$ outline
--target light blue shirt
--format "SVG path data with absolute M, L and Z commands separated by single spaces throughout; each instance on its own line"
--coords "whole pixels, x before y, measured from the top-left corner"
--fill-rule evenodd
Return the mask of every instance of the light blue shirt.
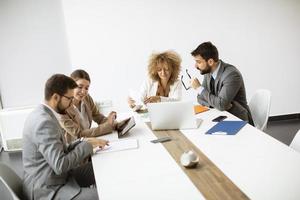
M 218 61 L 219 62 L 217 67 L 211 75 L 214 79 L 215 80 L 217 76 L 218 72 L 220 68 L 221 63 L 222 62 Z M 204 88 L 205 87 L 201 86 L 197 89 L 197 93 L 200 94 L 201 94 L 204 89 Z

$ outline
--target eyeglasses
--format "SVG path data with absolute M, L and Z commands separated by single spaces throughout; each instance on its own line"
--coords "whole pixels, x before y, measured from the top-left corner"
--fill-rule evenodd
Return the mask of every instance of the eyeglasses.
M 64 95 L 60 95 L 66 98 L 70 101 L 72 102 L 74 99 L 74 97 L 69 97 Z
M 181 75 L 181 82 L 185 89 L 186 90 L 192 89 L 191 88 L 191 86 L 187 87 L 186 86 L 183 80 L 183 75 Z M 186 69 L 186 73 L 189 78 L 190 79 L 191 79 L 191 75 L 188 73 L 188 69 Z

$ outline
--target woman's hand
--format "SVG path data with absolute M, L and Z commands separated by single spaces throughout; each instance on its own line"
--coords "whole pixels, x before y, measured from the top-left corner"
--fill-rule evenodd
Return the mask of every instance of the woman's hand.
M 128 97 L 127 101 L 130 107 L 131 108 L 135 107 L 135 101 L 130 97 Z
M 108 123 L 112 126 L 114 127 L 115 125 L 115 121 L 117 117 L 117 113 L 114 111 L 110 112 L 110 113 L 107 118 L 108 118 Z
M 161 102 L 161 100 L 160 96 L 153 96 L 145 98 L 144 103 L 145 104 L 150 103 L 154 103 Z

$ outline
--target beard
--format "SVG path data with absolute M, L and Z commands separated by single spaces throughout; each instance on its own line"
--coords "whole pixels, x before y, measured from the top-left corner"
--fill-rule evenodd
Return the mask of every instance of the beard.
M 61 102 L 61 101 L 60 99 L 57 105 L 56 109 L 58 113 L 63 115 L 66 114 L 66 109 L 70 107 L 71 103 L 68 107 L 64 107 Z
M 205 67 L 206 68 L 202 70 L 198 68 L 202 76 L 203 75 L 209 73 L 211 73 L 211 68 L 208 64 L 207 62 Z

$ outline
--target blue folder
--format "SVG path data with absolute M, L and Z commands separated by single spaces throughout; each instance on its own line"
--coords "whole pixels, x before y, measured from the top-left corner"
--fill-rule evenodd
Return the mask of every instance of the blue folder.
M 227 135 L 234 135 L 243 127 L 248 123 L 245 121 L 221 121 L 207 131 L 206 134 L 214 134 L 223 133 Z

